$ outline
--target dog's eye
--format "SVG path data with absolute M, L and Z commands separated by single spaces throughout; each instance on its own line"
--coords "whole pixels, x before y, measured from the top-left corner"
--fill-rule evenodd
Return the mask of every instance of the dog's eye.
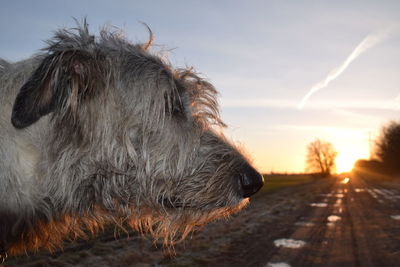
M 175 101 L 171 101 L 166 103 L 166 113 L 171 115 L 172 116 L 179 116 L 184 115 L 184 109 L 185 111 L 182 101 L 179 100 L 181 99 L 176 99 Z
M 165 108 L 166 114 L 170 114 L 172 116 L 183 116 L 184 118 L 186 111 L 187 113 L 186 104 L 188 100 L 187 92 L 185 90 L 184 86 L 177 81 L 175 82 L 176 86 L 176 90 L 177 89 L 174 93 L 167 95 L 165 95 Z
M 184 107 L 182 102 L 180 101 L 175 101 L 179 103 L 174 103 L 172 109 L 172 115 L 184 114 Z

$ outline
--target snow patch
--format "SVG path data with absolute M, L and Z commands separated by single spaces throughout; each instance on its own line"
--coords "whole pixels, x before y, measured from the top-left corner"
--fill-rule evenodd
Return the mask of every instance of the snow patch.
M 378 196 L 375 191 L 371 190 L 372 189 L 367 189 L 367 191 L 373 198 L 378 199 Z
M 291 265 L 287 263 L 283 262 L 279 262 L 275 263 L 269 263 L 265 266 L 268 267 L 291 267 Z
M 342 199 L 340 198 L 338 198 L 335 203 L 334 206 L 341 206 L 342 202 Z
M 342 219 L 340 218 L 342 217 L 335 215 L 331 215 L 327 217 L 328 222 L 336 222 Z
M 301 240 L 289 239 L 279 239 L 274 241 L 274 245 L 277 247 L 292 248 L 297 249 L 302 247 L 307 243 Z
M 329 205 L 326 203 L 311 203 L 310 206 L 315 207 L 326 207 Z
M 392 219 L 396 220 L 400 220 L 400 215 L 394 215 L 390 216 Z
M 399 198 L 398 197 L 395 192 L 387 189 L 373 189 L 373 191 L 377 194 L 381 195 L 382 196 L 386 199 L 389 200 L 394 201 Z
M 314 223 L 310 222 L 296 222 L 295 225 L 298 226 L 311 227 L 315 225 Z
M 334 227 L 335 225 L 336 224 L 332 222 L 328 222 L 326 225 L 329 227 Z

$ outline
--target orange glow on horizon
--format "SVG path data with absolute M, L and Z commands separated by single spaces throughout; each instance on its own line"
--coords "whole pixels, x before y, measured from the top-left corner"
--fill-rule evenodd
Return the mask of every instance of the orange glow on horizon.
M 254 137 L 240 136 L 234 137 L 233 140 L 247 140 L 241 143 L 250 156 L 255 167 L 262 173 L 302 173 L 306 172 L 306 148 L 307 144 L 317 137 L 322 140 L 330 142 L 338 153 L 335 161 L 337 173 L 348 172 L 352 170 L 355 162 L 359 159 L 364 159 L 369 158 L 369 145 L 368 133 L 365 129 L 349 128 L 321 127 L 312 127 L 304 126 L 306 129 L 297 128 L 283 127 L 279 135 L 274 134 L 269 136 L 263 132 L 258 132 Z M 313 138 L 308 136 L 308 131 L 312 132 Z
M 336 164 L 337 172 L 339 173 L 351 171 L 353 167 L 355 162 L 359 159 L 368 157 L 362 153 L 358 151 L 344 151 L 339 153 L 338 157 L 337 155 Z

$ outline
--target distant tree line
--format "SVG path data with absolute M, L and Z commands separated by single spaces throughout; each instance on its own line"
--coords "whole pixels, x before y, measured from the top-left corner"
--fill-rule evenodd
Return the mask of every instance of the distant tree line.
M 386 172 L 384 167 L 381 161 L 380 160 L 372 159 L 368 160 L 364 159 L 360 159 L 358 160 L 357 160 L 354 166 L 353 170 L 359 171 L 363 171 L 379 173 L 384 173 Z
M 357 161 L 355 165 L 355 169 L 358 170 L 372 171 L 384 174 L 398 176 L 400 177 L 400 122 L 392 121 L 382 128 L 381 133 L 377 140 L 375 144 L 374 159 L 368 160 L 361 160 Z

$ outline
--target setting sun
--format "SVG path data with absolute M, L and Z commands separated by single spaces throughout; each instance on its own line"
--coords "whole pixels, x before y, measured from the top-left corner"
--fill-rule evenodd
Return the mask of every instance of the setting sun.
M 359 159 L 364 157 L 366 156 L 361 154 L 357 151 L 358 152 L 352 152 L 347 151 L 343 152 L 339 152 L 339 154 L 337 157 L 336 162 L 337 172 L 339 173 L 351 171 L 351 170 L 353 167 L 355 162 Z
M 355 163 L 358 159 L 369 158 L 368 133 L 367 131 L 355 129 L 355 128 L 343 128 L 339 129 L 331 129 L 330 132 L 331 135 L 326 138 L 333 141 L 332 142 L 338 154 L 335 162 L 336 164 L 336 169 L 338 173 L 346 172 L 351 171 Z

